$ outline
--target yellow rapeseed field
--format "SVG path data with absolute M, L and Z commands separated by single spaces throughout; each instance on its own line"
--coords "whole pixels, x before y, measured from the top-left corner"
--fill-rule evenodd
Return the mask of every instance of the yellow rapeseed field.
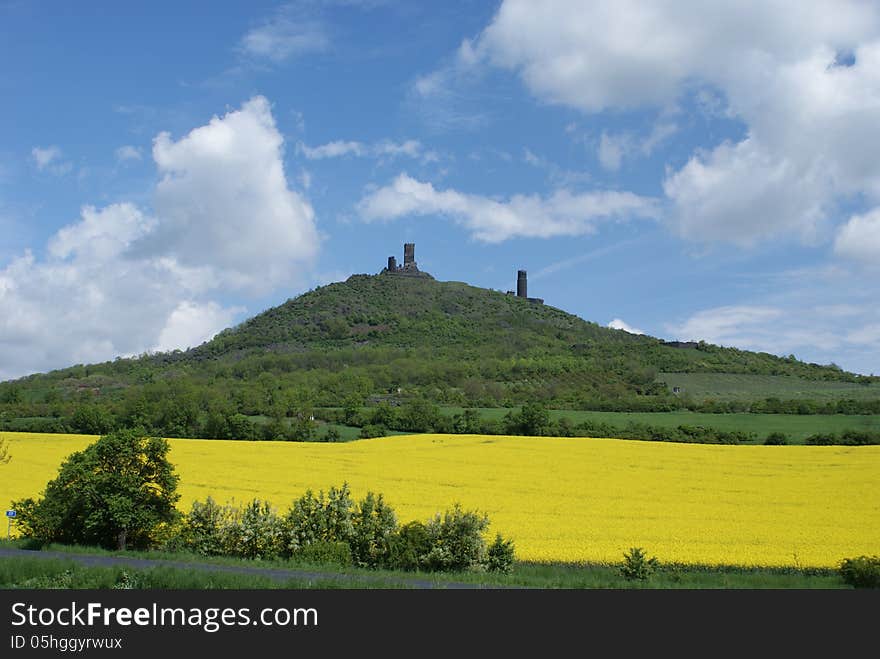
M 618 562 L 627 548 L 640 545 L 663 561 L 714 564 L 833 566 L 844 557 L 879 553 L 880 541 L 880 447 L 714 446 L 596 439 L 434 435 L 416 435 L 336 444 L 171 440 L 171 458 L 180 473 L 181 508 L 186 511 L 193 500 L 212 496 L 219 501 L 262 499 L 284 509 L 308 488 L 319 490 L 348 481 L 356 498 L 370 490 L 383 493 L 402 521 L 427 518 L 457 502 L 490 514 L 491 529 L 514 539 L 519 559 Z M 65 455 L 88 445 L 95 437 L 0 432 L 11 441 L 12 462 L 0 468 L 0 506 L 15 498 L 38 495 Z

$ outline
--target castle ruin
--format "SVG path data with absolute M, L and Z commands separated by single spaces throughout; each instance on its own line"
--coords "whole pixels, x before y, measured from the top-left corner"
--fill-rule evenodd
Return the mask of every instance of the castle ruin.
M 395 256 L 389 256 L 387 262 L 387 266 L 382 270 L 382 274 L 393 274 L 415 276 L 430 276 L 426 273 L 420 271 L 415 260 L 414 254 L 415 250 L 415 243 L 404 243 L 404 259 L 402 265 L 398 265 Z
M 398 265 L 396 257 L 392 255 L 387 257 L 387 265 L 379 274 L 389 274 L 433 278 L 429 274 L 420 270 L 419 269 L 415 260 L 415 243 L 404 243 L 404 259 L 402 265 Z M 534 304 L 543 304 L 544 300 L 541 298 L 528 297 L 527 274 L 526 270 L 520 269 L 517 273 L 516 297 L 525 299 Z M 507 295 L 514 295 L 514 291 L 507 291 Z
M 527 270 L 518 270 L 517 275 L 517 291 L 516 293 L 517 297 L 526 298 L 528 297 L 527 292 Z
M 544 300 L 541 298 L 533 298 L 528 296 L 527 271 L 522 269 L 517 271 L 517 276 L 516 297 L 525 299 L 534 304 L 543 304 Z M 511 296 L 515 293 L 511 290 L 506 293 Z

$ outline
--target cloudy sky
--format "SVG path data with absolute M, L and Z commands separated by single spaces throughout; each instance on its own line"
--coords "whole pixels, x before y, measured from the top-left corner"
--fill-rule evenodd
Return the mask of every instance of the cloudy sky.
M 389 254 L 402 258 L 402 242 L 415 241 L 418 264 L 436 277 L 502 290 L 514 288 L 517 268 L 528 269 L 530 294 L 600 324 L 670 339 L 697 339 L 839 365 L 862 374 L 880 370 L 880 3 L 841 0 L 706 2 L 473 0 L 421 3 L 387 0 L 305 0 L 289 3 L 59 3 L 0 0 L 0 292 L 0 378 L 134 354 L 194 346 L 226 327 L 313 287 L 381 268 Z

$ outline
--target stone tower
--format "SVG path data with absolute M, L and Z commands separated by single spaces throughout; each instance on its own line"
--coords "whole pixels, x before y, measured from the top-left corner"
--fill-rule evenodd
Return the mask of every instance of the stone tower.
M 528 297 L 527 288 L 527 270 L 518 270 L 517 277 L 517 297 L 526 298 Z
M 388 259 L 388 263 L 387 268 L 388 272 L 396 272 L 397 270 L 396 259 L 394 256 L 389 256 Z
M 409 266 L 415 265 L 414 253 L 415 243 L 404 243 L 404 261 L 403 266 L 405 270 Z

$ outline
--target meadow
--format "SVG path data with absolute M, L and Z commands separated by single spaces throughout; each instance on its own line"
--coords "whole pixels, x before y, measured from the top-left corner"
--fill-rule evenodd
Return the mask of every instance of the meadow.
M 336 444 L 186 440 L 171 439 L 171 457 L 180 475 L 181 509 L 186 510 L 194 499 L 249 501 L 257 497 L 284 509 L 308 488 L 317 490 L 348 481 L 356 498 L 370 490 L 383 493 L 402 521 L 425 519 L 455 503 L 488 513 L 492 523 L 489 530 L 514 538 L 519 560 L 606 563 L 618 562 L 627 548 L 640 545 L 664 562 L 711 565 L 832 567 L 845 557 L 876 553 L 880 542 L 880 496 L 876 487 L 880 470 L 880 447 L 744 446 L 677 444 L 619 440 L 455 435 L 411 435 Z M 67 435 L 0 433 L 9 440 L 12 462 L 0 468 L 0 499 L 4 504 L 16 498 L 38 495 L 66 454 L 86 447 L 95 437 Z
M 846 430 L 867 430 L 880 431 L 880 415 L 816 415 L 729 413 L 722 414 L 694 412 L 685 410 L 672 412 L 618 412 L 563 410 L 549 410 L 551 421 L 566 418 L 574 424 L 585 422 L 603 423 L 622 428 L 631 423 L 647 424 L 655 427 L 674 428 L 680 425 L 713 428 L 726 432 L 741 431 L 755 434 L 755 443 L 762 443 L 769 433 L 778 432 L 787 435 L 792 443 L 803 443 L 806 437 L 819 433 L 839 433 Z M 481 418 L 499 420 L 512 411 L 508 408 L 478 408 Z M 458 407 L 444 407 L 440 410 L 446 415 L 461 414 L 464 408 Z
M 821 379 L 810 379 L 790 376 L 747 373 L 673 373 L 659 373 L 655 381 L 663 382 L 670 388 L 679 387 L 683 395 L 688 395 L 698 400 L 711 399 L 722 401 L 751 401 L 771 397 L 782 399 L 808 399 L 821 402 L 838 400 L 842 398 L 860 400 L 875 400 L 880 397 L 880 386 L 876 383 L 861 383 Z

